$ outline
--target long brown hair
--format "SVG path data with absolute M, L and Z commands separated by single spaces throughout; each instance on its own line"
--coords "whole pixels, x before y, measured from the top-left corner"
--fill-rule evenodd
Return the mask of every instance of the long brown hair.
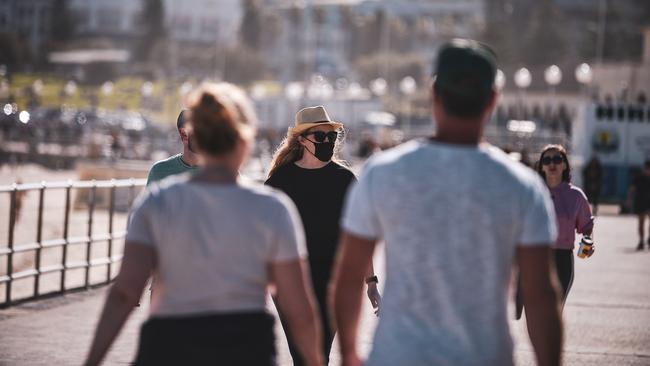
M 301 159 L 304 153 L 304 147 L 298 140 L 300 136 L 305 134 L 308 130 L 296 133 L 293 128 L 289 128 L 285 137 L 275 152 L 271 162 L 271 167 L 268 174 L 269 179 L 274 174 L 277 169 L 285 165 L 292 163 Z M 341 160 L 338 155 L 341 146 L 345 135 L 345 130 L 340 127 L 338 136 L 335 142 L 334 154 L 331 161 L 343 165 L 347 165 L 345 161 Z
M 562 145 L 558 144 L 551 144 L 545 146 L 540 155 L 539 159 L 536 164 L 538 173 L 546 182 L 546 177 L 542 167 L 542 160 L 547 152 L 554 150 L 558 151 L 562 157 L 566 165 L 566 169 L 562 173 L 562 181 L 569 183 L 571 182 L 571 167 L 568 158 L 567 151 Z

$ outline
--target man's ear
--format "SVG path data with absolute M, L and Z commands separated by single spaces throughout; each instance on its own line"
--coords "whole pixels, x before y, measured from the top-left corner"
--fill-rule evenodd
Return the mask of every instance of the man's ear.
M 498 103 L 498 100 L 500 95 L 499 91 L 495 90 L 492 90 L 492 91 L 488 105 L 488 110 L 489 108 L 490 112 L 494 110 L 496 107 Z
M 187 143 L 188 141 L 188 135 L 185 129 L 184 128 L 180 128 L 178 131 L 181 139 L 183 143 Z

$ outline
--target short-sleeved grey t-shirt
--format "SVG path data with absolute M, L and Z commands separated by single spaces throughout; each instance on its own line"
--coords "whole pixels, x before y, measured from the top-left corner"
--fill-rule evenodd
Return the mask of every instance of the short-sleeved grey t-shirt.
M 342 223 L 344 230 L 358 236 L 385 241 L 386 259 L 386 281 L 381 316 L 367 365 L 512 365 L 512 344 L 507 321 L 507 289 L 516 246 L 548 245 L 556 240 L 556 231 L 553 205 L 544 183 L 533 171 L 510 159 L 499 150 L 487 144 L 464 146 L 421 140 L 407 143 L 371 158 L 358 182 L 348 195 Z
M 202 313 L 222 313 L 242 311 L 263 311 L 266 306 L 266 290 L 268 283 L 268 264 L 296 260 L 307 256 L 303 230 L 297 210 L 289 198 L 279 191 L 240 178 L 237 184 L 213 184 L 191 181 L 188 174 L 168 178 L 144 191 L 135 204 L 127 231 L 126 241 L 152 246 L 157 253 L 156 290 L 153 294 L 151 315 L 182 315 Z

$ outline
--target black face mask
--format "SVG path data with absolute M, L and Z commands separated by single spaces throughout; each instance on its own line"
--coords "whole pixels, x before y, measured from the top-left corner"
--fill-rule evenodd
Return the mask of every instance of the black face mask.
M 313 155 L 322 162 L 326 162 L 330 161 L 333 155 L 334 149 L 334 142 L 324 142 L 318 143 L 312 141 L 315 147 L 315 152 L 313 153 L 307 149 Z

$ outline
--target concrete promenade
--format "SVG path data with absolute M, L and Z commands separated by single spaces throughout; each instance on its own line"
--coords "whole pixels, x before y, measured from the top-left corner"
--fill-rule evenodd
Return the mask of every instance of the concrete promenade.
M 611 208 L 605 208 L 603 215 L 598 217 L 595 235 L 597 251 L 592 259 L 584 260 L 576 258 L 576 276 L 571 294 L 564 310 L 566 337 L 564 357 L 566 365 L 650 365 L 650 249 L 640 253 L 634 250 L 637 241 L 635 216 L 614 216 Z M 107 287 L 84 292 L 76 293 L 61 297 L 29 303 L 0 311 L 0 365 L 73 365 L 81 363 L 87 351 L 107 289 Z M 146 301 L 131 317 L 105 361 L 106 365 L 123 365 L 132 362 L 137 344 L 138 327 L 146 317 L 148 305 Z M 512 321 L 510 325 L 515 343 L 515 356 L 518 365 L 534 365 L 534 355 L 526 333 L 524 321 Z M 366 301 L 362 331 L 362 351 L 368 353 L 376 321 Z M 292 365 L 281 329 L 277 327 L 280 365 Z M 383 277 L 382 254 L 378 253 L 376 258 L 380 281 Z M 330 365 L 339 365 L 338 348 L 334 348 Z

